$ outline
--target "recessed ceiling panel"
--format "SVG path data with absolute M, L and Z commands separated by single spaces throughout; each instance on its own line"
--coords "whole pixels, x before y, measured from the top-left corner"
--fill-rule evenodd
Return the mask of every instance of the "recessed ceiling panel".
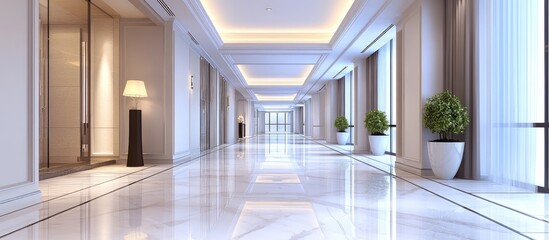
M 237 66 L 248 85 L 252 86 L 257 85 L 281 86 L 282 85 L 303 85 L 303 84 L 311 72 L 315 65 L 237 65 Z
M 328 43 L 334 34 L 355 0 L 253 0 L 199 0 L 224 43 Z
M 297 94 L 255 94 L 257 99 L 260 101 L 293 101 L 296 95 Z
M 241 54 L 239 55 L 235 54 L 231 56 L 236 64 L 278 64 L 282 63 L 287 64 L 315 64 L 320 60 L 321 55 L 317 54 L 302 54 L 296 55 L 298 54 L 284 55 L 280 54 L 280 55 L 271 54 L 267 55 L 263 54 Z

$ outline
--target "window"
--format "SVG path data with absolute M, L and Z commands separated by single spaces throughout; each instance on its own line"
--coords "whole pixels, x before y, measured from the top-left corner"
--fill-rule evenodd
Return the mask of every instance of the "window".
M 393 40 L 391 40 L 378 50 L 378 87 L 377 91 L 378 95 L 378 109 L 385 112 L 389 121 L 390 128 L 388 133 L 390 137 L 390 144 L 387 150 L 388 154 L 396 154 L 396 93 L 395 62 L 396 60 Z
M 544 61 L 545 44 L 544 35 L 544 6 L 542 1 L 492 1 L 478 1 L 478 40 L 479 44 L 478 57 L 479 66 L 478 71 L 478 117 L 480 124 L 479 130 L 481 165 L 481 175 L 494 181 L 521 187 L 534 188 L 538 186 L 547 189 L 547 131 L 548 127 L 547 106 L 547 88 Z
M 292 113 L 290 112 L 265 112 L 265 132 L 270 133 L 275 133 L 279 132 L 281 133 L 292 132 L 292 126 L 291 128 L 292 118 Z

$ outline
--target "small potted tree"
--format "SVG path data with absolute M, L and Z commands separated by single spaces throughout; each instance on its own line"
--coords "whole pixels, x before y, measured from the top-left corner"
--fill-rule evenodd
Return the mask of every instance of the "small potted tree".
M 469 117 L 466 109 L 455 95 L 446 91 L 427 99 L 424 110 L 423 119 L 425 127 L 431 131 L 439 135 L 439 139 L 428 142 L 428 154 L 430 163 L 435 176 L 442 179 L 452 179 L 455 175 L 461 163 L 464 147 L 464 142 L 459 141 L 452 138 L 453 134 L 463 133 L 466 127 L 469 123 Z
M 346 116 L 338 116 L 335 120 L 334 127 L 338 129 L 337 136 L 337 138 L 338 144 L 343 145 L 345 145 L 347 142 L 348 141 L 349 135 L 346 131 L 346 130 L 349 126 L 348 120 L 344 117 Z
M 389 129 L 389 124 L 385 112 L 377 110 L 372 110 L 367 113 L 364 122 L 364 127 L 368 129 L 370 133 L 369 137 L 369 141 L 370 149 L 373 155 L 379 156 L 380 155 L 384 155 L 385 152 L 389 143 L 389 136 L 384 133 Z

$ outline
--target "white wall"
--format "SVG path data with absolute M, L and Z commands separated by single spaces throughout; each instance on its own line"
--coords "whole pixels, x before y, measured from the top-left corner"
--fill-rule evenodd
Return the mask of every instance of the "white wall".
M 0 158 L 0 164 L 5 167 L 0 168 L 0 204 L 31 194 L 38 194 L 38 118 L 38 50 L 38 1 L 32 0 L 4 0 L 0 9 L 0 31 L 2 35 L 0 39 L 1 52 L 0 57 L 0 71 L 2 75 L 2 86 L 0 90 L 0 108 L 4 114 L 0 119 L 0 150 L 3 154 Z
M 250 117 L 249 118 L 249 124 L 246 125 L 246 132 L 247 136 L 255 136 L 257 135 L 256 131 L 257 117 L 256 107 L 254 102 L 248 102 L 248 112 Z
M 423 127 L 422 114 L 423 106 L 427 98 L 442 90 L 443 66 L 444 8 L 444 1 L 432 0 L 422 0 L 415 3 L 407 10 L 397 28 L 401 49 L 397 49 L 400 53 L 400 68 L 397 74 L 400 78 L 397 85 L 401 94 L 397 125 L 399 129 L 397 139 L 402 145 L 397 153 L 397 162 L 403 166 L 408 167 L 412 170 L 422 174 L 431 174 L 426 148 L 427 142 L 435 137 Z
M 173 131 L 172 127 L 173 81 L 172 63 L 173 59 L 172 44 L 172 24 L 166 24 L 166 29 L 162 26 L 158 26 L 148 21 L 121 21 L 120 46 L 121 50 L 120 59 L 120 88 L 122 92 L 127 79 L 139 79 L 145 81 L 148 94 L 148 98 L 142 98 L 139 102 L 139 107 L 142 111 L 142 128 L 143 150 L 145 162 L 152 162 L 156 160 L 173 160 L 172 143 L 172 137 Z M 120 107 L 121 111 L 120 121 L 121 131 L 120 148 L 121 158 L 127 155 L 128 139 L 128 118 L 131 100 L 127 98 L 122 98 Z
M 438 138 L 438 135 L 431 133 L 427 128 L 423 127 L 423 105 L 427 102 L 427 98 L 431 97 L 438 93 L 443 91 L 444 67 L 444 17 L 445 7 L 443 1 L 433 0 L 423 0 L 421 12 L 422 16 L 421 37 L 421 98 L 421 105 L 420 114 L 422 133 L 422 159 L 424 166 L 430 167 L 430 163 L 428 159 L 427 142 Z
M 293 111 L 293 132 L 297 134 L 303 134 L 304 128 L 303 124 L 304 122 L 303 115 L 304 107 L 295 107 Z
M 312 95 L 311 100 L 311 108 L 310 117 L 312 124 L 312 138 L 315 139 L 324 140 L 326 136 L 326 120 L 325 113 L 326 115 L 325 106 L 325 95 L 326 93 L 324 89 Z
M 190 129 L 190 147 L 191 153 L 200 152 L 200 87 L 201 89 L 200 82 L 201 77 L 200 74 L 200 55 L 196 51 L 190 50 L 189 53 L 189 73 L 193 78 L 193 88 L 190 92 L 190 101 L 189 110 L 191 114 L 188 115 L 189 119 Z
M 304 135 L 307 137 L 312 137 L 313 128 L 312 113 L 312 103 L 311 99 L 307 99 L 304 104 L 304 117 L 305 115 L 304 124 L 305 122 L 304 131 Z
M 229 119 L 225 119 L 221 120 L 227 122 L 226 128 L 227 134 L 227 143 L 230 144 L 236 143 L 238 137 L 237 132 L 238 125 L 237 121 L 236 104 L 236 92 L 234 88 L 228 84 L 227 88 L 227 92 L 229 104 L 229 108 L 227 110 L 227 118 Z
M 118 69 L 119 41 L 119 24 L 118 19 L 104 18 L 95 18 L 92 22 L 92 35 L 91 72 L 91 93 L 92 97 L 91 112 L 91 156 L 119 156 L 119 119 L 120 113 L 119 108 L 120 90 L 119 73 Z M 76 136 L 80 136 L 79 132 Z M 79 93 L 79 90 L 74 91 Z
M 190 51 L 189 44 L 184 31 L 179 26 L 174 26 L 174 87 L 173 91 L 174 101 L 173 109 L 174 113 L 174 136 L 173 146 L 175 159 L 183 157 L 190 154 L 190 126 L 190 121 L 189 117 L 190 113 L 191 94 L 190 83 Z
M 121 80 L 122 89 L 126 79 L 141 79 L 145 81 L 149 97 L 145 98 L 140 101 L 143 117 L 143 151 L 146 162 L 158 160 L 165 161 L 177 160 L 181 158 L 200 151 L 200 80 L 200 56 L 194 44 L 189 41 L 186 30 L 180 24 L 169 21 L 163 26 L 156 26 L 152 22 L 134 21 L 121 21 Z M 250 103 L 244 100 L 237 102 L 237 95 L 235 89 L 229 86 L 227 90 L 229 97 L 229 103 L 228 120 L 219 119 L 219 83 L 219 76 L 216 71 L 212 71 L 211 88 L 212 99 L 211 126 L 211 147 L 219 146 L 219 127 L 220 121 L 227 121 L 227 134 L 229 144 L 237 141 L 237 132 L 236 119 L 238 112 L 246 117 L 247 128 L 246 135 L 252 134 L 252 129 L 248 123 L 252 123 L 253 119 L 250 113 Z M 124 132 L 121 137 L 121 151 L 127 154 L 127 117 L 128 105 L 124 103 L 128 99 L 122 99 L 121 110 L 121 125 Z M 193 88 L 191 89 L 191 75 L 193 79 Z

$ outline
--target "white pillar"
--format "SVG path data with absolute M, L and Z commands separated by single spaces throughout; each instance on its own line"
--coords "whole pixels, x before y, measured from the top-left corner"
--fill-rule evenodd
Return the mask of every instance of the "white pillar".
M 398 103 L 397 136 L 397 142 L 401 144 L 397 149 L 397 162 L 412 171 L 422 174 L 432 174 L 431 167 L 429 163 L 426 148 L 428 141 L 437 138 L 423 127 L 422 112 L 426 99 L 441 91 L 443 87 L 443 68 L 444 58 L 443 54 L 444 36 L 444 2 L 436 0 L 422 0 L 415 3 L 407 10 L 402 21 L 397 27 L 397 47 L 399 63 L 397 70 Z
M 39 131 L 38 124 L 39 120 L 38 87 L 38 26 L 38 1 L 4 0 L 0 9 L 0 31 L 3 35 L 0 39 L 0 46 L 2 54 L 0 54 L 0 70 L 2 77 L 0 91 L 0 107 L 3 113 L 0 123 L 0 150 L 3 155 L 0 159 L 1 166 L 0 171 L 0 203 L 17 199 L 10 203 L 23 203 L 25 199 L 18 198 L 31 195 L 39 199 L 38 180 L 38 158 L 39 152 L 38 147 Z

